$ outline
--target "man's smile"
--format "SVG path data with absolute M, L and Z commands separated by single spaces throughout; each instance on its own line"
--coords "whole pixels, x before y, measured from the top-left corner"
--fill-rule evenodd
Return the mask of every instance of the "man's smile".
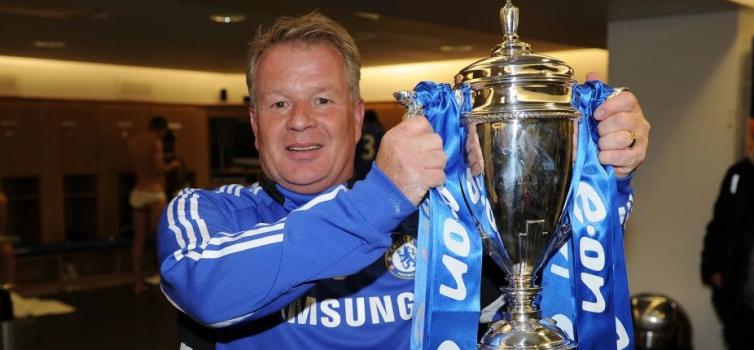
M 290 145 L 286 147 L 287 150 L 296 152 L 311 151 L 321 149 L 323 146 L 320 144 L 296 144 L 294 145 Z

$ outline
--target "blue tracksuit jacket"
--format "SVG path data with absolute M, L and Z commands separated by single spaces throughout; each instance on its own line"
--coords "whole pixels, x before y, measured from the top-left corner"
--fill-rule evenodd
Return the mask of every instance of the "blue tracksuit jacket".
M 413 280 L 415 249 L 415 230 L 394 231 L 400 222 L 417 210 L 375 165 L 364 181 L 356 182 L 352 189 L 337 185 L 317 195 L 301 195 L 274 184 L 276 193 L 267 193 L 258 183 L 246 188 L 239 185 L 224 186 L 214 191 L 186 189 L 169 203 L 158 233 L 158 248 L 163 292 L 175 306 L 202 324 L 218 328 L 217 349 L 408 349 L 413 303 Z M 501 280 L 494 266 L 485 266 L 484 275 L 489 269 L 497 273 L 493 278 L 483 275 L 482 306 L 498 297 Z M 624 208 L 630 208 L 630 188 L 627 181 L 619 181 L 620 200 Z

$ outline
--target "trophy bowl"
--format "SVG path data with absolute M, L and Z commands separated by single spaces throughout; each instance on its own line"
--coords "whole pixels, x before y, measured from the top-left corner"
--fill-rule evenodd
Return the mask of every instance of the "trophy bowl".
M 559 224 L 571 179 L 572 142 L 574 123 L 570 117 L 549 115 L 544 112 L 533 112 L 523 117 L 501 117 L 496 121 L 478 122 L 474 125 L 482 154 L 486 193 L 494 216 L 496 232 L 483 233 L 484 246 L 505 273 L 506 320 L 494 323 L 483 339 L 480 349 L 571 349 L 576 345 L 550 319 L 540 319 L 540 313 L 536 303 L 540 290 L 537 274 L 548 258 L 568 237 L 569 231 Z
M 573 349 L 577 346 L 551 319 L 542 319 L 537 305 L 541 288 L 539 273 L 546 260 L 570 237 L 569 225 L 560 224 L 572 176 L 572 163 L 574 155 L 574 127 L 580 113 L 571 106 L 572 88 L 575 83 L 572 68 L 557 59 L 532 53 L 529 44 L 517 40 L 518 10 L 509 0 L 501 10 L 501 20 L 505 34 L 504 41 L 493 50 L 492 56 L 474 63 L 460 71 L 461 83 L 470 85 L 472 92 L 472 109 L 461 117 L 467 129 L 467 156 L 482 160 L 485 189 L 494 219 L 493 232 L 481 232 L 486 251 L 506 274 L 504 319 L 493 324 L 482 339 L 478 349 Z

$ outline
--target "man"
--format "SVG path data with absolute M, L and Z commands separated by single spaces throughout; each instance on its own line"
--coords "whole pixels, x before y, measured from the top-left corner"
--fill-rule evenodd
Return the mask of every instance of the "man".
M 155 231 L 166 202 L 166 198 L 164 190 L 164 173 L 179 166 L 177 160 L 167 164 L 163 163 L 163 151 L 162 140 L 168 129 L 168 124 L 166 119 L 160 116 L 155 116 L 150 121 L 148 132 L 138 134 L 131 138 L 128 143 L 129 154 L 135 170 L 137 179 L 129 199 L 130 204 L 133 210 L 133 229 L 132 258 L 134 285 L 134 293 L 138 294 L 146 290 L 142 273 L 142 260 L 147 231 Z
M 413 296 L 412 274 L 389 268 L 393 255 L 415 240 L 416 227 L 409 220 L 429 188 L 445 183 L 442 141 L 423 117 L 407 119 L 384 134 L 373 168 L 363 181 L 352 183 L 354 147 L 360 136 L 364 106 L 359 93 L 359 56 L 353 40 L 340 25 L 316 13 L 296 18 L 283 18 L 259 34 L 250 46 L 247 80 L 250 96 L 250 116 L 265 179 L 241 191 L 223 190 L 213 191 L 185 190 L 169 204 L 157 238 L 163 289 L 170 301 L 198 322 L 218 329 L 217 349 L 277 348 L 335 349 L 408 348 Z M 628 174 L 644 159 L 649 128 L 634 97 L 626 92 L 601 107 L 603 149 L 608 160 Z M 637 139 L 629 150 L 629 142 L 627 130 L 633 130 Z
M 754 125 L 753 123 L 749 143 L 749 156 L 737 162 L 729 168 L 723 180 L 717 200 L 714 207 L 714 215 L 707 228 L 702 255 L 702 281 L 712 288 L 712 301 L 719 318 L 723 324 L 723 335 L 729 349 L 748 349 L 752 346 L 747 335 L 754 323 L 754 256 L 752 248 L 754 243 Z
M 354 162 L 354 175 L 356 180 L 361 180 L 365 178 L 373 163 L 384 132 L 383 126 L 379 120 L 376 111 L 372 110 L 366 110 L 364 115 L 360 141 L 357 143 Z

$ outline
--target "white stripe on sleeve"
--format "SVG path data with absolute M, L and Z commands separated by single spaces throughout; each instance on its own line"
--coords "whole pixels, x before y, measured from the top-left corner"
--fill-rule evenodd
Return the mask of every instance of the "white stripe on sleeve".
M 185 194 L 179 198 L 178 203 L 177 215 L 178 217 L 178 222 L 182 225 L 186 232 L 188 237 L 188 250 L 193 250 L 196 246 L 196 236 L 194 232 L 192 224 L 186 218 L 186 212 L 190 211 L 186 209 L 186 196 L 189 194 Z
M 225 243 L 239 240 L 243 238 L 249 237 L 275 231 L 283 231 L 285 223 L 281 222 L 270 226 L 264 226 L 250 230 L 240 232 L 236 234 L 232 235 L 225 234 L 224 236 L 219 236 L 211 238 L 209 244 L 214 246 L 221 245 Z
M 271 244 L 283 242 L 284 235 L 281 233 L 259 238 L 230 245 L 218 250 L 205 250 L 200 253 L 193 251 L 187 253 L 186 255 L 190 258 L 195 260 L 206 259 L 214 259 L 223 257 L 235 253 Z
M 174 198 L 169 204 L 167 209 L 167 213 L 168 227 L 175 235 L 176 240 L 180 248 L 185 248 L 185 242 L 182 235 L 180 228 L 176 225 L 174 215 L 173 216 L 174 205 L 178 198 Z
M 202 242 L 200 245 L 201 248 L 205 248 L 209 242 L 210 238 L 207 227 L 205 222 L 199 215 L 198 204 L 198 200 L 199 196 L 194 193 L 191 197 L 191 219 L 196 222 L 200 232 L 202 238 Z
M 202 243 L 202 252 L 193 251 L 196 247 L 196 239 L 192 224 L 186 219 L 185 198 L 180 198 L 178 202 L 178 220 L 186 229 L 189 239 L 188 252 L 184 255 L 194 260 L 220 258 L 235 253 L 267 245 L 283 242 L 284 238 L 283 230 L 286 222 L 285 217 L 273 224 L 257 224 L 253 229 L 234 233 L 217 232 L 218 236 L 212 237 L 207 240 L 205 236 L 210 234 L 206 230 L 204 220 L 199 217 L 198 204 L 195 195 L 190 198 L 191 202 L 191 219 L 197 223 L 205 243 Z M 308 210 L 317 205 L 333 199 L 341 192 L 347 189 L 343 186 L 339 186 L 329 192 L 316 197 L 292 212 Z M 229 186 L 225 193 L 239 192 L 243 187 L 239 185 Z M 245 240 L 244 239 L 264 234 L 273 233 L 269 235 L 257 238 Z M 176 259 L 180 260 L 184 254 L 175 252 Z
M 292 211 L 292 212 L 308 210 L 320 203 L 331 200 L 337 196 L 341 191 L 345 191 L 346 189 L 343 185 L 336 187 L 336 188 L 330 192 L 316 197 L 311 200 L 302 206 Z

